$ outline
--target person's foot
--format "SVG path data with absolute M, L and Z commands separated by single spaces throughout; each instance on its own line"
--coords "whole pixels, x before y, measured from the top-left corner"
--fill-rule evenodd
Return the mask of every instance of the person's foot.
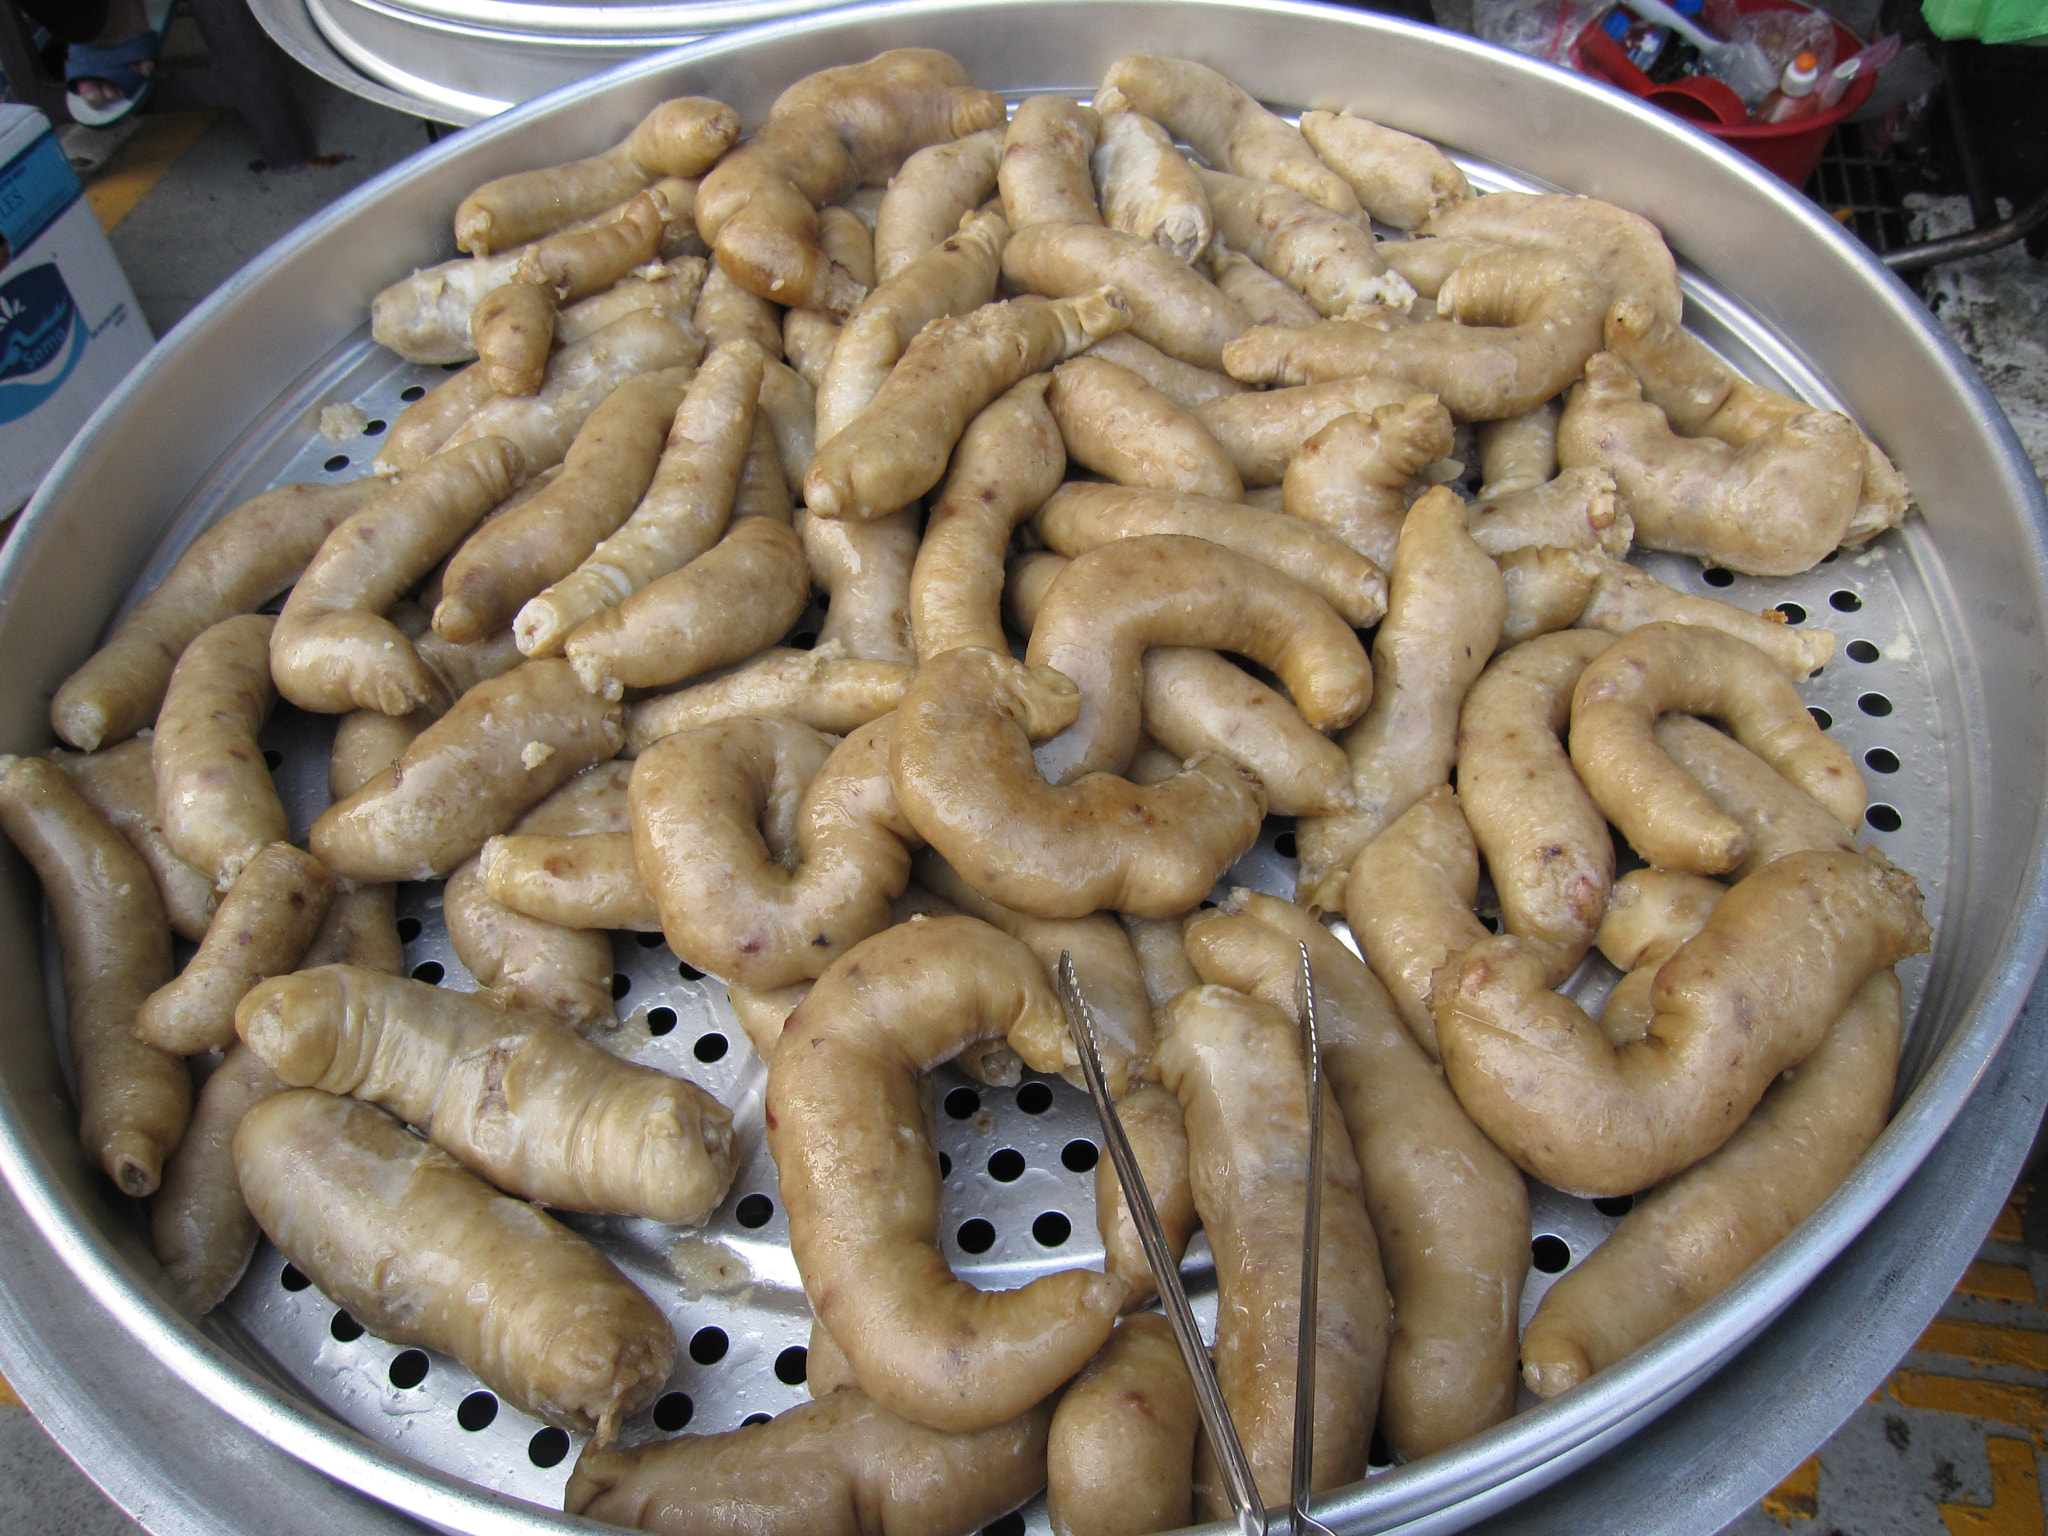
M 80 121 L 99 126 L 113 122 L 136 108 L 149 92 L 160 42 L 159 29 L 142 0 L 110 0 L 104 27 L 89 43 L 73 46 L 67 57 L 67 84 L 72 115 Z

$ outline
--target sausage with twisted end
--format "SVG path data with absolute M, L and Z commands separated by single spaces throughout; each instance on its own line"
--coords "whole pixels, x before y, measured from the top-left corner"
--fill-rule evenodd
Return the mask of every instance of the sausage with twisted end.
M 1635 1193 L 1689 1166 L 1725 1142 L 1779 1073 L 1807 1057 L 1868 976 L 1928 947 L 1929 935 L 1913 878 L 1870 852 L 1801 852 L 1782 858 L 1729 891 L 1700 933 L 1659 970 L 1652 992 L 1656 1011 L 1645 1040 L 1616 1051 L 1576 1004 L 1546 988 L 1540 959 L 1513 937 L 1485 939 L 1464 952 L 1436 988 L 1437 1028 L 1446 1074 L 1469 1113 L 1527 1172 L 1560 1188 L 1593 1196 Z
M 971 918 L 933 918 L 887 930 L 853 948 L 821 977 L 791 1017 L 769 1069 L 766 1124 L 789 1219 L 791 1248 L 816 1314 L 851 1362 L 864 1391 L 891 1410 L 931 1427 L 961 1432 L 989 1428 L 1036 1405 L 1078 1370 L 1107 1340 L 1125 1289 L 1116 1278 L 1074 1269 L 1047 1276 L 1017 1290 L 983 1294 L 953 1277 L 937 1244 L 941 1185 L 918 1088 L 919 1075 L 978 1043 L 1037 1029 L 1058 1029 L 1063 1016 L 1039 961 L 1022 944 Z
M 380 1339 L 452 1354 L 513 1405 L 550 1423 L 610 1442 L 620 1419 L 651 1404 L 675 1366 L 674 1335 L 662 1313 L 591 1244 L 529 1204 L 503 1195 L 373 1106 L 309 1089 L 278 1094 L 246 1112 L 232 1144 L 240 1186 L 259 1225 L 294 1265 Z

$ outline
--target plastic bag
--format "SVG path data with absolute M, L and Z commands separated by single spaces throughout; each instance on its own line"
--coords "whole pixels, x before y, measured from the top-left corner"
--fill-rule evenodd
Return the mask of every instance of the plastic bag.
M 1923 13 L 1935 35 L 1944 39 L 1973 38 L 1992 44 L 2035 42 L 2048 39 L 2048 0 L 1923 0 Z
M 1754 41 L 1762 48 L 1774 72 L 1780 74 L 1802 52 L 1814 54 L 1822 76 L 1837 62 L 1833 20 L 1825 13 L 1806 8 L 1764 9 L 1741 13 L 1733 0 L 1709 0 L 1706 9 L 1710 29 L 1733 42 Z
M 1557 64 L 1569 66 L 1571 49 L 1580 32 L 1607 8 L 1607 0 L 1473 0 L 1473 31 L 1483 40 Z

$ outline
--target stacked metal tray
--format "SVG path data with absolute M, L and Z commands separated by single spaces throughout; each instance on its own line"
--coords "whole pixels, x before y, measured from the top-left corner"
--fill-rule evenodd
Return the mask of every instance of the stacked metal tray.
M 1676 1498 L 1660 1460 L 1574 1528 L 1694 1530 L 1700 1508 L 1730 1515 L 1800 1457 L 1862 1393 L 1920 1327 L 1980 1236 L 2039 1114 L 2018 1069 L 2044 1053 L 2043 1031 L 2027 1029 L 2000 1055 L 2045 942 L 2039 847 L 2048 735 L 2035 693 L 2048 668 L 2041 490 L 1991 402 L 1905 290 L 1786 188 L 1655 114 L 1548 68 L 1389 19 L 1285 3 L 1002 3 L 871 6 L 783 23 L 639 63 L 541 100 L 389 172 L 262 257 L 169 337 L 60 464 L 0 561 L 0 741 L 17 751 L 45 745 L 47 698 L 131 592 L 147 588 L 212 516 L 274 481 L 358 473 L 376 441 L 324 442 L 313 431 L 321 406 L 346 399 L 384 422 L 432 371 L 405 368 L 369 345 L 361 320 L 371 293 L 409 268 L 446 256 L 453 204 L 488 176 L 598 150 L 669 94 L 714 93 L 757 123 L 780 87 L 808 71 L 907 43 L 948 48 L 985 84 L 1011 92 L 1087 88 L 1116 55 L 1153 50 L 1208 60 L 1276 105 L 1350 107 L 1451 145 L 1484 185 L 1570 187 L 1639 209 L 1663 227 L 1684 263 L 1689 324 L 1752 376 L 1853 412 L 1898 458 L 1925 512 L 1904 530 L 1788 583 L 1755 584 L 1669 560 L 1659 574 L 1748 605 L 1791 601 L 1844 643 L 1808 697 L 1870 770 L 1873 840 L 1922 879 L 1938 943 L 1907 975 L 1916 1005 L 1896 1120 L 1842 1192 L 1727 1296 L 1624 1365 L 1450 1453 L 1372 1477 L 1336 1501 L 1334 1529 L 1452 1530 L 1492 1517 L 1639 1432 L 1725 1367 L 1700 1400 L 1815 1394 L 1815 1411 L 1714 1418 L 1678 1439 L 1700 1503 Z M 124 1446 L 116 1479 L 132 1504 L 174 1489 L 176 1510 L 207 1509 L 183 1435 L 105 1411 L 107 1392 L 144 1392 L 162 1424 L 186 1415 L 233 1441 L 244 1475 L 299 1489 L 307 1467 L 403 1515 L 348 1497 L 341 1529 L 390 1529 L 393 1518 L 476 1533 L 562 1528 L 552 1513 L 573 1447 L 478 1396 L 457 1366 L 377 1344 L 265 1253 L 222 1316 L 195 1327 L 170 1308 L 133 1212 L 109 1194 L 78 1152 L 44 1001 L 26 984 L 10 990 L 0 1071 L 0 1162 L 21 1247 L 0 1252 L 0 1316 L 36 1317 L 92 1356 L 71 1370 L 12 1337 L 0 1357 L 70 1445 L 66 1424 Z M 709 1233 L 734 1258 L 707 1284 L 703 1252 L 633 1223 L 589 1223 L 675 1318 L 686 1358 L 651 1427 L 718 1430 L 800 1400 L 804 1316 L 757 1127 L 760 1070 L 711 984 L 629 937 L 617 949 L 625 1051 L 702 1081 L 735 1106 L 750 1158 Z M 1083 1102 L 1060 1083 L 976 1091 L 962 1079 L 940 1085 L 949 1255 L 969 1277 L 1004 1285 L 1090 1259 L 1092 1131 Z M 1540 1193 L 1531 1295 L 1599 1239 L 1614 1214 Z M 26 980 L 45 969 L 33 881 L 11 860 L 0 888 L 0 965 Z M 286 790 L 303 819 L 317 809 L 321 722 L 287 716 L 277 727 Z M 409 963 L 449 985 L 468 984 L 439 935 L 431 886 L 408 909 Z M 1775 1320 L 1847 1248 L 1822 1281 L 1868 1298 L 1861 1315 Z M 1235 876 L 1285 889 L 1281 824 Z M 213 1527 L 267 1531 L 265 1502 L 238 1484 Z M 1888 1258 L 1857 1239 L 1871 1221 L 1909 1220 L 1918 1246 Z M 1789 1326 L 1799 1339 L 1761 1357 L 1750 1341 Z M 1597 1467 L 1547 1498 L 1598 1484 Z M 1760 1451 L 1758 1425 L 1790 1425 Z M 44 1295 L 55 1274 L 78 1296 Z
M 470 124 L 545 92 L 588 78 L 625 61 L 718 34 L 828 8 L 815 0 L 654 0 L 641 4 L 603 0 L 251 0 L 252 8 L 272 36 L 301 62 L 346 88 L 435 121 Z

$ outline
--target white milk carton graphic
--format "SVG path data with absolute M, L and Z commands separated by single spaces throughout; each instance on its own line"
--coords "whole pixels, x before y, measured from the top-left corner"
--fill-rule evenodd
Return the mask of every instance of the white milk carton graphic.
M 152 339 L 130 288 L 67 159 L 42 114 L 26 106 L 0 105 L 0 236 L 7 264 L 0 271 L 0 516 L 21 506 L 87 418 L 149 349 Z

